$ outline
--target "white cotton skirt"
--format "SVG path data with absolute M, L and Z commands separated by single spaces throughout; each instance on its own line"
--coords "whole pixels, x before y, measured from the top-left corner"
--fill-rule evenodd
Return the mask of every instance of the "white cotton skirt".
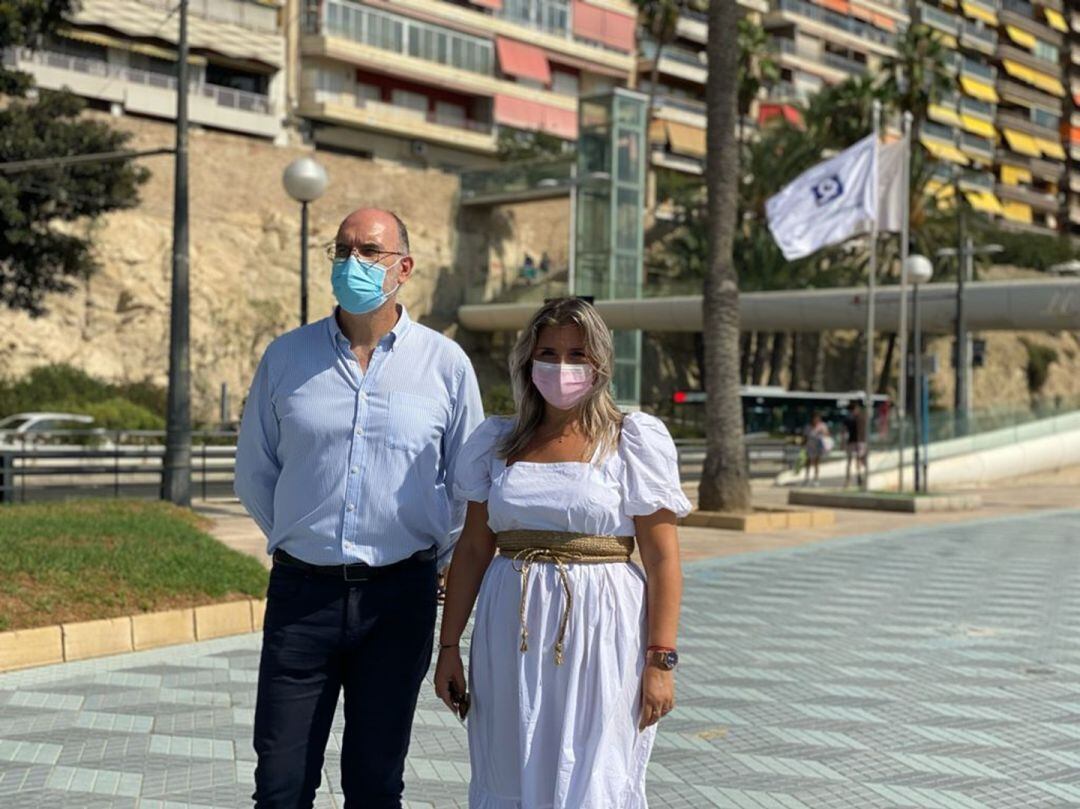
M 479 594 L 470 651 L 469 675 L 472 704 L 467 721 L 471 760 L 470 809 L 646 809 L 645 773 L 655 736 L 655 726 L 639 733 L 640 697 L 646 634 L 645 576 L 632 562 L 567 565 L 573 600 L 561 666 L 554 664 L 554 648 L 566 596 L 555 564 L 534 562 L 530 571 L 527 598 L 528 651 L 520 652 L 520 575 L 510 560 L 496 555 L 486 574 Z

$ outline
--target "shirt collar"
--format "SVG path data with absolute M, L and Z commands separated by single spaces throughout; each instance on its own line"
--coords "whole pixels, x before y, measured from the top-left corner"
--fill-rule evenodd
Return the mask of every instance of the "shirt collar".
M 399 315 L 397 322 L 391 331 L 380 340 L 380 344 L 385 344 L 392 349 L 405 335 L 411 327 L 412 323 L 406 308 L 403 304 L 397 304 Z M 334 344 L 343 344 L 348 348 L 349 340 L 343 333 L 338 322 L 337 313 L 340 307 L 336 306 L 327 320 L 329 335 Z

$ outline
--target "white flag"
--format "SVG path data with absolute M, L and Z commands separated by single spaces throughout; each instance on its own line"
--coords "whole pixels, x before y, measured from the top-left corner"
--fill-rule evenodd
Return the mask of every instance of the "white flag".
M 904 184 L 907 180 L 903 175 L 904 154 L 908 144 L 904 139 L 878 148 L 878 183 L 879 189 L 878 228 L 880 232 L 901 232 L 903 225 Z
M 766 202 L 766 211 L 770 230 L 786 259 L 792 260 L 809 255 L 824 247 L 842 242 L 865 229 L 866 222 L 877 217 L 878 199 L 877 152 L 874 135 L 870 135 L 829 160 L 810 168 Z

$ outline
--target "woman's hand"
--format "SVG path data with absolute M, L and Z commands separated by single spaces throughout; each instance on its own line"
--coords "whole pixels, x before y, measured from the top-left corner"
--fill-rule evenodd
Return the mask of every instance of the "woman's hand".
M 434 676 L 434 683 L 436 695 L 457 715 L 457 711 L 451 696 L 451 683 L 453 683 L 454 693 L 461 695 L 466 693 L 467 689 L 464 669 L 459 648 L 455 646 L 440 649 Z
M 639 730 L 643 730 L 648 727 L 655 724 L 675 707 L 675 695 L 674 672 L 661 669 L 651 665 L 647 665 L 644 671 L 642 683 L 641 714 L 639 722 Z

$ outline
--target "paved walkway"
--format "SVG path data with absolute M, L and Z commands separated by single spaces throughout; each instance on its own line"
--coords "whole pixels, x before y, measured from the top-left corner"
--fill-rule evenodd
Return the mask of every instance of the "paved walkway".
M 678 708 L 664 723 L 649 771 L 651 807 L 758 809 L 923 808 L 958 809 L 1080 806 L 1080 511 L 1057 511 L 1005 519 L 927 527 L 688 564 Z M 9 809 L 121 807 L 240 807 L 249 805 L 252 759 L 250 739 L 259 638 L 243 637 L 0 676 L 0 806 Z M 468 761 L 463 728 L 436 703 L 429 685 L 424 687 L 407 774 L 410 807 L 465 807 Z M 340 722 L 335 726 L 319 807 L 338 806 Z

